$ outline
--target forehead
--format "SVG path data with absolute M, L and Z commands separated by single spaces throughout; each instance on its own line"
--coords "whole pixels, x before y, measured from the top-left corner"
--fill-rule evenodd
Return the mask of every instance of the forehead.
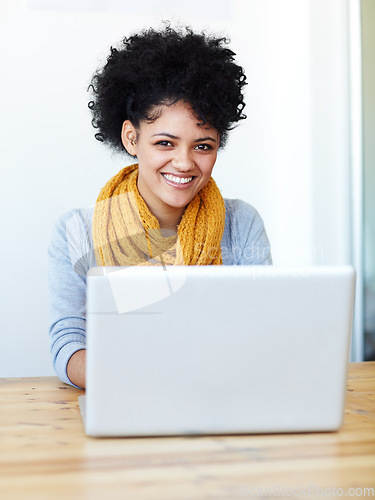
M 183 101 L 179 101 L 170 105 L 159 105 L 152 108 L 150 115 L 156 118 L 149 121 L 145 120 L 140 122 L 140 128 L 144 130 L 148 130 L 153 132 L 160 129 L 171 131 L 170 129 L 176 130 L 201 132 L 203 130 L 216 134 L 216 129 L 206 124 L 204 126 L 192 109 L 191 105 Z

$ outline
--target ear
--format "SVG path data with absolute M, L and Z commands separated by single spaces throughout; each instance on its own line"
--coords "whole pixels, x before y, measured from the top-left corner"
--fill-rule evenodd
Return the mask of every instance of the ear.
M 132 123 L 128 120 L 123 122 L 121 134 L 121 139 L 124 146 L 128 153 L 133 156 L 136 156 L 137 150 L 136 144 L 137 132 L 135 128 Z

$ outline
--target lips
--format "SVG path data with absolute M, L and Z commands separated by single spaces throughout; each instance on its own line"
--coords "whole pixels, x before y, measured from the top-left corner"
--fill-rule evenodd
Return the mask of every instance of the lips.
M 194 176 L 182 177 L 175 176 L 171 174 L 167 174 L 163 173 L 161 175 L 170 183 L 172 183 L 178 185 L 185 185 L 191 183 L 195 177 Z

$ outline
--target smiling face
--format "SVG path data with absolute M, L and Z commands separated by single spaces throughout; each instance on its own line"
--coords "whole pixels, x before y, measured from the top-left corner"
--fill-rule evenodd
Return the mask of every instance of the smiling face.
M 139 192 L 153 214 L 159 221 L 160 227 L 167 228 L 176 228 L 182 217 L 185 208 L 195 196 L 209 181 L 217 156 L 217 152 L 219 145 L 219 132 L 215 129 L 200 125 L 189 104 L 179 101 L 171 106 L 164 105 L 155 107 L 152 111 L 161 115 L 153 122 L 142 121 L 137 130 L 128 119 L 124 122 L 122 130 L 122 141 L 127 151 L 133 156 L 137 156 L 139 165 L 138 186 Z

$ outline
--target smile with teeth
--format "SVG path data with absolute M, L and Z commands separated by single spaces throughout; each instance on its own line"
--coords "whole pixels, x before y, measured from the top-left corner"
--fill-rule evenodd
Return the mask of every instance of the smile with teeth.
M 162 173 L 162 176 L 169 181 L 178 184 L 185 184 L 191 182 L 193 179 L 193 177 L 182 177 L 184 178 L 174 176 L 170 174 L 166 174 Z

